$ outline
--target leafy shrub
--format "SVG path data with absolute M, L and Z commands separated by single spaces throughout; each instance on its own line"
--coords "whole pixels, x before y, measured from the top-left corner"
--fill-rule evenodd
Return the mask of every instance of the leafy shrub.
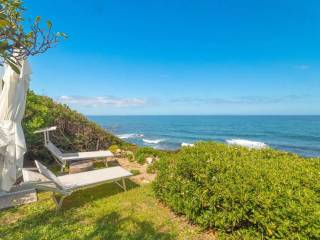
M 150 147 L 141 147 L 143 148 L 138 148 L 135 153 L 135 159 L 138 163 L 143 164 L 145 163 L 145 159 L 149 157 L 153 157 L 154 158 L 158 157 L 159 158 L 167 154 L 167 152 L 160 150 L 155 149 Z
M 94 169 L 97 169 L 106 168 L 106 163 L 103 161 L 94 161 L 93 164 Z
M 129 160 L 127 161 L 133 162 L 135 157 L 133 152 L 131 151 L 127 151 L 126 154 L 126 158 Z
M 23 121 L 23 125 L 27 144 L 28 151 L 26 155 L 27 160 L 41 159 L 42 160 L 51 159 L 51 156 L 43 146 L 43 134 L 34 134 L 33 132 L 38 129 L 55 125 L 58 126 L 58 130 L 50 133 L 52 141 L 66 151 L 87 151 L 101 149 L 106 149 L 112 145 L 117 145 L 123 148 L 130 147 L 130 145 L 122 140 L 107 132 L 101 127 L 95 123 L 88 120 L 86 117 L 64 105 L 54 102 L 50 97 L 36 95 L 33 91 L 28 91 L 25 116 Z
M 200 143 L 192 148 L 184 148 L 179 152 L 161 159 L 157 168 L 157 178 L 153 185 L 156 195 L 176 212 L 184 214 L 192 221 L 206 228 L 212 228 L 220 230 L 221 234 L 220 238 L 247 239 L 320 239 L 320 160 L 303 158 L 297 155 L 270 149 L 258 150 L 251 150 L 239 147 L 230 147 L 225 144 L 212 143 Z
M 117 145 L 112 145 L 107 149 L 110 151 L 114 154 L 116 153 L 119 148 L 119 146 Z
M 147 166 L 146 172 L 150 174 L 152 174 L 156 173 L 156 172 L 158 165 L 158 161 L 154 161 L 153 163 Z

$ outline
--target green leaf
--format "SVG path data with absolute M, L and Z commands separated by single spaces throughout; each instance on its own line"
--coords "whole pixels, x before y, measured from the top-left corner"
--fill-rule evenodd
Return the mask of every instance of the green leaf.
M 47 27 L 50 29 L 52 26 L 52 22 L 48 20 L 47 22 L 46 20 Z
M 9 22 L 8 21 L 4 19 L 0 19 L 0 28 L 3 27 L 10 25 L 9 24 Z
M 2 41 L 0 43 L 0 49 L 7 49 L 8 45 L 8 41 L 6 40 Z
M 35 20 L 36 23 L 39 23 L 41 21 L 41 17 L 39 16 L 37 16 Z
M 26 34 L 26 37 L 29 38 L 33 38 L 34 36 L 34 32 L 28 32 L 30 33 Z
M 6 15 L 2 13 L 0 13 L 0 18 L 3 19 L 7 19 L 7 15 Z

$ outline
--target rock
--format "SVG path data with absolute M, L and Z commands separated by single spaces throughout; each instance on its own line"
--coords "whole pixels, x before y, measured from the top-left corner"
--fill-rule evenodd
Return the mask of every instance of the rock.
M 0 209 L 5 209 L 7 208 L 30 203 L 38 201 L 37 200 L 37 193 L 35 189 L 30 186 L 15 186 L 9 191 L 11 192 L 1 192 L 0 190 Z
M 143 179 L 142 182 L 143 184 L 147 184 L 151 182 L 145 179 Z
M 120 157 L 121 157 L 122 153 L 122 150 L 121 149 L 117 149 L 115 152 L 115 156 Z
M 190 143 L 182 143 L 181 146 L 184 147 L 194 147 L 194 144 Z
M 151 164 L 153 161 L 154 160 L 153 157 L 148 157 L 144 160 L 146 160 L 147 164 Z
M 116 152 L 116 154 L 121 154 L 122 152 L 122 150 L 121 149 L 117 149 Z
M 71 174 L 83 172 L 89 171 L 93 169 L 93 163 L 91 162 L 83 162 L 81 163 L 74 163 L 70 164 L 69 169 L 69 174 Z

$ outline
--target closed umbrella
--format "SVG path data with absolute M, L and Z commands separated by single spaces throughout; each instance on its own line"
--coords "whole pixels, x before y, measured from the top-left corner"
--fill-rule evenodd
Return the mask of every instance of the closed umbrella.
M 20 74 L 17 74 L 9 65 L 5 65 L 3 81 L 3 85 L 0 97 L 0 190 L 9 191 L 16 181 L 16 180 L 21 174 L 21 170 L 23 166 L 23 157 L 26 151 L 26 145 L 23 130 L 21 124 L 24 115 L 26 102 L 26 96 L 29 85 L 31 70 L 27 60 L 23 60 L 20 69 Z

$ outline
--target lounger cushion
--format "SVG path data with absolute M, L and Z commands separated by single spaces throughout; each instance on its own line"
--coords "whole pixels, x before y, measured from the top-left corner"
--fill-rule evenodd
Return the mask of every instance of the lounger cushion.
M 36 182 L 47 181 L 50 180 L 43 175 L 38 172 L 32 171 L 26 169 L 22 169 L 23 179 L 24 182 Z
M 46 144 L 47 149 L 56 157 L 60 160 L 63 161 L 69 161 L 82 160 L 100 158 L 104 158 L 111 157 L 114 155 L 109 151 L 94 151 L 86 152 L 66 153 L 62 153 L 59 148 L 57 148 L 52 142 L 48 142 L 50 143 Z
M 119 179 L 128 177 L 132 175 L 130 172 L 119 166 L 115 166 L 117 167 L 112 167 L 101 169 L 85 172 L 67 175 L 57 177 L 59 181 L 63 185 L 65 189 L 75 189 L 97 184 L 105 182 L 112 181 Z
M 51 142 L 48 142 L 46 145 L 47 149 L 54 155 L 59 158 L 59 159 L 63 157 L 63 153 Z
M 69 153 L 63 153 L 62 159 L 65 161 L 80 160 L 99 158 L 104 158 L 111 157 L 114 155 L 109 151 L 90 151 L 92 152 L 87 152 Z

